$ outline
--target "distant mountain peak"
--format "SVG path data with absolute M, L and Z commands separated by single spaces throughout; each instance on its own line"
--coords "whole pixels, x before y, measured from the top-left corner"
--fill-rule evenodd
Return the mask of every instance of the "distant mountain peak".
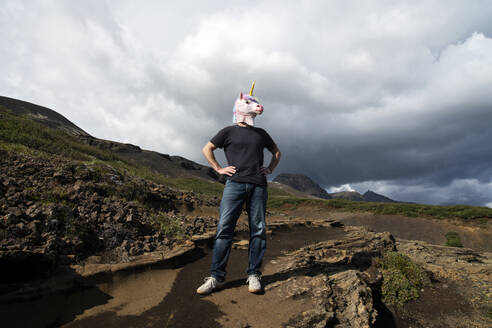
M 333 198 L 350 200 L 355 201 L 365 201 L 364 197 L 358 192 L 354 191 L 339 191 L 341 192 L 330 193 L 330 196 Z
M 315 182 L 309 177 L 305 175 L 299 174 L 281 173 L 272 181 L 281 183 L 297 190 L 308 194 L 314 196 L 326 199 L 330 199 L 331 198 L 329 194 Z
M 363 195 L 356 191 L 342 191 L 333 193 L 329 193 L 308 176 L 300 174 L 280 173 L 273 181 L 290 187 L 306 194 L 325 199 L 342 199 L 354 201 L 381 202 L 391 203 L 396 201 L 368 189 Z
M 363 197 L 366 201 L 379 202 L 397 202 L 385 196 L 374 192 L 370 190 L 368 190 L 362 195 Z

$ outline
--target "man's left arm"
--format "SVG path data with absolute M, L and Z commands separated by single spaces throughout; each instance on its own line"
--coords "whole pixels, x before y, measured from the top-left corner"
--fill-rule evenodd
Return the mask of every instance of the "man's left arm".
M 267 166 L 269 167 L 263 167 L 262 169 L 262 173 L 266 175 L 271 174 L 279 162 L 281 157 L 281 153 L 278 147 L 276 145 L 271 149 L 268 150 L 272 153 L 272 157 L 269 165 Z

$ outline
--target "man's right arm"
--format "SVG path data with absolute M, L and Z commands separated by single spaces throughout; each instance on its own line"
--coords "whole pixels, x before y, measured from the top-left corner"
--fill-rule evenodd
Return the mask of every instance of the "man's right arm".
M 220 174 L 231 176 L 236 172 L 236 168 L 234 166 L 230 166 L 223 168 L 221 167 L 215 158 L 213 151 L 218 148 L 210 141 L 203 147 L 202 152 L 204 156 L 207 160 L 213 169 Z

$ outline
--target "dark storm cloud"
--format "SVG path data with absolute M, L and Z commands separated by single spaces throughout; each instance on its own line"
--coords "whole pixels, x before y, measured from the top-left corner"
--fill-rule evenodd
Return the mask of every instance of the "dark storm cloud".
M 492 3 L 486 1 L 402 1 L 343 1 L 338 2 L 312 1 L 293 2 L 277 1 L 208 1 L 202 4 L 194 1 L 169 2 L 149 1 L 143 6 L 131 1 L 51 1 L 5 1 L 0 6 L 0 35 L 7 46 L 0 49 L 1 70 L 0 93 L 45 105 L 58 111 L 95 136 L 137 144 L 145 148 L 183 156 L 204 163 L 199 149 L 221 128 L 231 123 L 233 102 L 240 91 L 248 92 L 252 80 L 257 80 L 256 93 L 265 107 L 265 113 L 257 119 L 257 124 L 267 129 L 278 143 L 284 155 L 277 173 L 286 171 L 307 174 L 327 188 L 342 185 L 364 192 L 366 187 L 396 199 L 435 203 L 463 202 L 477 204 L 492 204 L 491 133 L 488 125 L 492 118 L 492 23 Z

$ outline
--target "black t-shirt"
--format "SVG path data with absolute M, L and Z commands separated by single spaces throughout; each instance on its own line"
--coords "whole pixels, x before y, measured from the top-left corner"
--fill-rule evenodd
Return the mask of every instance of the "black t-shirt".
M 236 166 L 236 173 L 227 178 L 233 181 L 251 183 L 259 185 L 267 185 L 266 176 L 261 173 L 260 169 L 263 165 L 263 152 L 264 148 L 269 149 L 272 153 L 276 145 L 268 133 L 263 129 L 255 127 L 242 127 L 238 125 L 234 125 L 223 128 L 209 141 L 219 148 L 223 147 L 229 166 Z

